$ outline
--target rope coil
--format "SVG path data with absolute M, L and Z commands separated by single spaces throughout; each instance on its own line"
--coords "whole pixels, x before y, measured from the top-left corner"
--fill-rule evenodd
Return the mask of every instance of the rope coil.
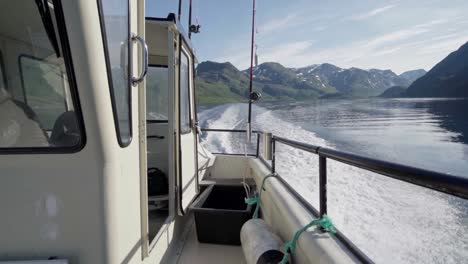
M 252 217 L 254 219 L 258 218 L 259 210 L 261 206 L 261 195 L 263 190 L 265 190 L 264 186 L 266 181 L 269 177 L 276 177 L 276 174 L 269 174 L 263 178 L 260 190 L 258 195 L 256 195 L 253 197 L 249 197 L 245 198 L 245 203 L 249 205 L 253 205 L 256 204 L 256 207 L 254 213 Z
M 298 240 L 301 234 L 311 227 L 314 226 L 319 226 L 325 231 L 334 235 L 336 232 L 335 228 L 330 218 L 325 214 L 321 217 L 313 220 L 308 224 L 303 227 L 296 232 L 293 237 L 289 242 L 285 243 L 284 248 L 285 252 L 283 258 L 279 264 L 287 264 L 291 255 L 295 252 Z M 264 186 L 267 178 L 274 177 L 278 176 L 274 173 L 268 175 L 263 178 L 259 194 L 252 197 L 245 197 L 245 203 L 249 205 L 256 205 L 254 213 L 252 217 L 254 219 L 258 218 L 259 210 L 261 206 L 261 193 L 265 190 Z
M 294 253 L 296 249 L 297 242 L 301 234 L 311 227 L 314 226 L 319 226 L 324 230 L 329 233 L 333 234 L 337 232 L 336 231 L 330 218 L 325 214 L 320 218 L 316 219 L 315 219 L 308 224 L 297 231 L 289 242 L 285 243 L 284 247 L 285 253 L 283 257 L 283 258 L 279 264 L 285 264 L 289 262 L 289 259 L 290 255 Z

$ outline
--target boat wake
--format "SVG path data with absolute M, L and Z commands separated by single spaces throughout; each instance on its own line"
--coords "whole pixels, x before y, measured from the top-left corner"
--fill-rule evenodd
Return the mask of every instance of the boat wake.
M 373 173 L 328 159 L 328 213 L 336 226 L 355 244 L 377 263 L 464 263 L 468 258 L 468 239 L 467 228 L 468 210 L 465 203 L 460 199 L 388 178 L 379 176 Z M 318 156 L 283 145 L 277 144 L 277 171 L 284 178 L 315 207 L 318 208 Z M 254 105 L 253 129 L 271 132 L 276 135 L 311 144 L 333 148 L 333 144 L 319 137 L 314 133 L 275 116 L 273 112 Z M 235 129 L 245 129 L 247 116 L 247 104 L 227 104 L 202 111 L 199 115 L 201 127 L 208 128 Z M 209 132 L 202 137 L 203 145 L 212 152 L 235 153 L 242 154 L 244 150 L 245 134 L 217 133 Z M 249 151 L 253 151 L 255 146 L 249 146 Z

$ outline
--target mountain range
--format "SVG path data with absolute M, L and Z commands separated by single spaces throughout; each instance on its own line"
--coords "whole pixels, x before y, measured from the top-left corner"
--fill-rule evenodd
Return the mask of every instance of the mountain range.
M 288 68 L 276 62 L 265 62 L 253 68 L 254 76 L 253 89 L 262 93 L 263 100 L 290 99 L 346 98 L 391 97 L 468 97 L 468 42 L 457 51 L 451 54 L 427 73 L 422 69 L 408 71 L 398 75 L 390 70 L 371 69 L 367 70 L 356 68 L 345 69 L 328 63 L 316 64 L 300 68 Z M 222 63 L 207 61 L 199 64 L 197 68 L 197 98 L 202 103 L 217 103 L 245 101 L 248 96 L 249 78 L 250 69 L 241 71 L 228 62 Z
M 267 62 L 254 67 L 254 79 L 253 86 L 254 90 L 261 92 L 264 100 L 277 99 L 304 99 L 327 98 L 349 98 L 377 96 L 384 92 L 387 88 L 398 85 L 407 87 L 417 78 L 424 74 L 424 70 L 411 71 L 398 75 L 389 70 L 364 70 L 356 68 L 344 69 L 327 63 L 299 68 L 287 68 L 278 63 L 272 62 Z M 207 61 L 199 64 L 197 68 L 197 95 L 200 103 L 219 103 L 240 101 L 247 97 L 249 84 L 249 69 L 241 71 L 228 62 L 222 63 Z

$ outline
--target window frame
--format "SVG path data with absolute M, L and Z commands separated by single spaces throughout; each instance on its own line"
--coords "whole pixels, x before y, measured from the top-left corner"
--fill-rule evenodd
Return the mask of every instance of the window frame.
M 179 54 L 178 65 L 178 73 L 179 99 L 179 108 L 178 106 L 179 112 L 179 126 L 180 134 L 183 135 L 189 134 L 193 132 L 192 125 L 193 127 L 192 120 L 192 112 L 191 107 L 192 109 L 191 96 L 191 81 L 190 74 L 191 68 L 190 62 L 194 63 L 193 62 L 193 58 L 191 52 L 186 50 L 189 49 L 184 47 L 190 47 L 186 43 L 184 38 L 183 38 L 182 34 L 179 34 L 180 38 Z M 182 53 L 187 56 L 188 63 L 187 67 L 188 71 L 188 75 L 187 79 L 188 83 L 188 94 L 187 92 L 188 100 L 188 104 L 189 130 L 185 131 L 182 131 L 181 108 L 181 93 L 182 89 L 181 82 L 181 77 Z
M 37 154 L 71 154 L 79 152 L 86 146 L 87 140 L 86 133 L 79 96 L 72 56 L 69 39 L 64 16 L 62 5 L 60 0 L 52 0 L 56 22 L 56 24 L 60 46 L 62 49 L 62 56 L 64 61 L 65 73 L 66 71 L 70 91 L 70 95 L 73 103 L 74 110 L 77 120 L 80 136 L 80 142 L 74 146 L 63 146 L 55 147 L 51 146 L 45 147 L 12 147 L 4 148 L 0 147 L 0 155 L 11 154 L 28 154 L 32 155 Z
M 123 142 L 121 132 L 121 127 L 119 123 L 119 116 L 117 108 L 114 85 L 113 84 L 112 71 L 107 40 L 107 33 L 105 25 L 103 5 L 102 0 L 97 0 L 99 19 L 101 34 L 103 42 L 104 51 L 104 55 L 106 63 L 106 67 L 108 82 L 110 93 L 113 116 L 115 129 L 118 143 L 121 148 L 126 148 L 132 143 L 133 139 L 133 121 L 132 114 L 133 116 L 132 105 L 132 95 L 131 70 L 132 64 L 131 57 L 131 47 L 132 43 L 131 38 L 131 17 L 130 2 L 126 0 L 127 6 L 127 23 L 128 31 L 127 40 L 128 38 L 127 55 L 128 64 L 127 73 L 127 89 L 129 94 L 127 103 L 129 118 L 129 135 L 128 142 Z
M 3 57 L 3 53 L 0 49 L 0 65 L 1 73 L 3 80 L 4 89 L 7 91 L 9 91 L 8 83 L 7 79 L 6 70 Z
M 169 120 L 148 120 L 146 117 L 146 122 L 149 124 L 164 124 L 169 122 Z M 151 67 L 158 68 L 164 68 L 169 69 L 168 65 L 158 64 L 148 64 L 148 67 L 151 68 Z M 168 88 L 167 86 L 168 90 L 169 90 L 169 85 Z M 147 75 L 146 77 L 148 77 Z M 147 90 L 147 87 L 146 88 Z M 169 109 L 168 110 L 169 112 Z

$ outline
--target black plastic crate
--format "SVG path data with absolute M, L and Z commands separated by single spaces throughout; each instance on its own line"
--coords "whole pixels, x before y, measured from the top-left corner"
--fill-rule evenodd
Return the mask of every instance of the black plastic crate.
M 240 230 L 244 223 L 252 217 L 253 211 L 253 207 L 246 204 L 244 200 L 246 196 L 244 187 L 241 185 L 211 185 L 195 200 L 191 207 L 194 213 L 198 241 L 204 243 L 235 245 L 240 245 Z

